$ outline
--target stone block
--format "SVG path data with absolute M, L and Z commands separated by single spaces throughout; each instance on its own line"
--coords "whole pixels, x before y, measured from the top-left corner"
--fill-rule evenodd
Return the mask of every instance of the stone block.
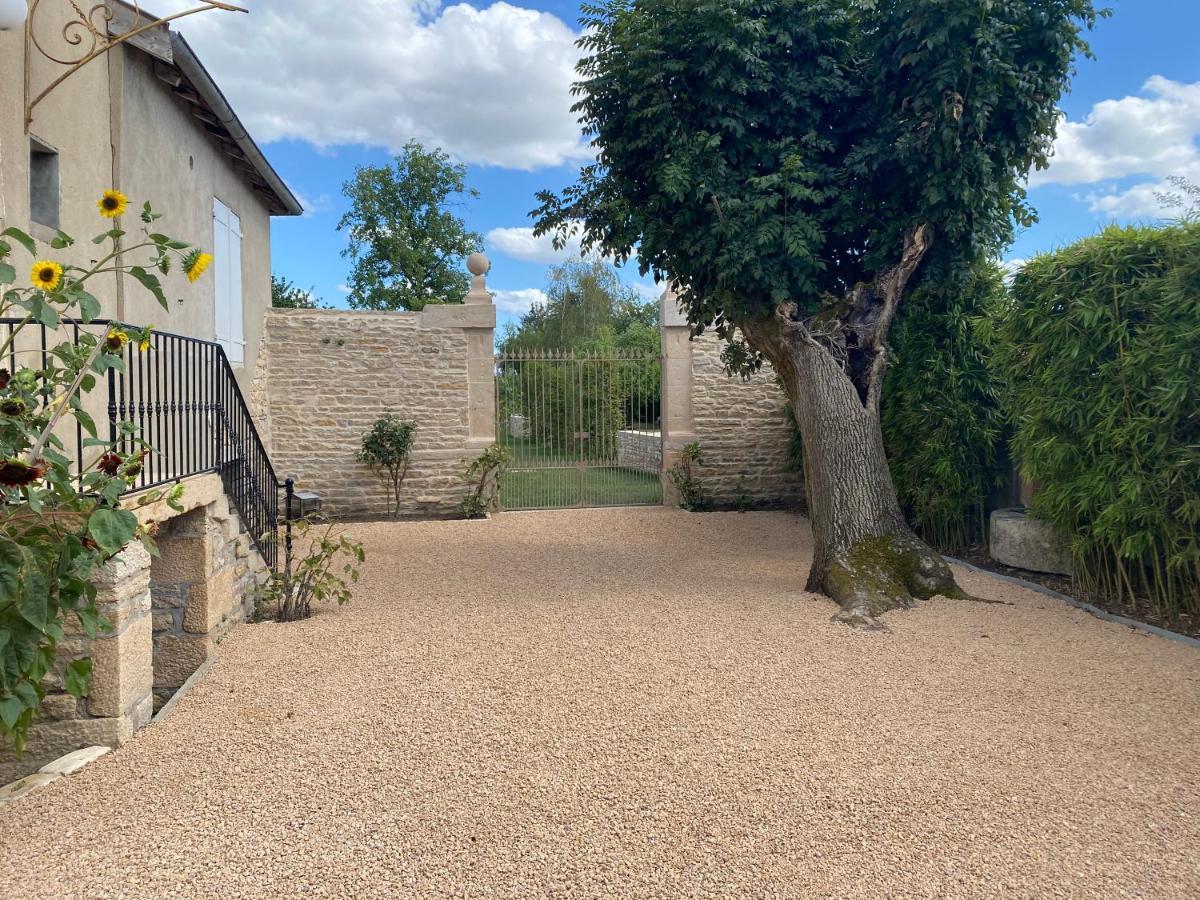
M 94 640 L 91 647 L 93 671 L 87 709 L 93 716 L 114 717 L 124 714 L 150 693 L 153 685 L 153 656 L 154 642 L 151 616 L 144 615 L 130 623 L 121 635 Z
M 150 570 L 154 582 L 183 583 L 204 581 L 210 571 L 212 556 L 212 541 L 208 533 L 196 535 L 187 535 L 162 539 L 157 542 L 161 556 L 154 560 Z
M 152 616 L 153 630 L 155 634 L 167 632 L 175 632 L 181 630 L 182 611 L 174 609 L 155 609 Z
M 233 571 L 228 568 L 215 573 L 202 584 L 195 585 L 190 589 L 188 603 L 183 615 L 183 630 L 195 634 L 205 634 L 211 631 L 225 618 L 229 615 L 233 607 Z
M 92 718 L 58 722 L 38 722 L 30 730 L 25 753 L 18 758 L 9 747 L 0 749 L 0 783 L 7 783 L 35 772 L 41 767 L 77 749 L 99 745 L 118 747 L 131 737 L 134 729 L 127 718 Z
M 161 635 L 154 639 L 154 688 L 179 688 L 211 656 L 213 649 L 213 639 L 210 635 L 186 634 L 184 635 Z
M 25 795 L 58 779 L 61 775 L 39 772 L 24 777 L 13 783 L 0 787 L 0 808 L 15 801 Z
M 41 707 L 42 718 L 47 721 L 61 721 L 74 719 L 78 715 L 79 700 L 70 694 L 62 693 L 51 693 L 44 697 Z
M 152 582 L 150 589 L 152 601 L 152 606 L 156 609 L 182 609 L 187 603 L 189 584 L 177 584 Z
M 994 511 L 991 516 L 989 551 L 991 557 L 1002 564 L 1035 572 L 1068 575 L 1072 574 L 1071 552 L 1067 538 L 1057 533 L 1051 525 L 1027 515 L 1023 509 L 1005 509 Z
M 42 767 L 39 771 L 45 774 L 63 776 L 67 776 L 75 774 L 92 762 L 111 752 L 111 748 L 106 746 L 93 746 L 74 751 Z

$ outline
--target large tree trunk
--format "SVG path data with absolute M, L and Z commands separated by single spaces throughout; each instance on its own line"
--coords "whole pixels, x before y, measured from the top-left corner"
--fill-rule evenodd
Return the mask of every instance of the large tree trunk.
M 828 594 L 843 607 L 834 620 L 861 627 L 878 628 L 877 616 L 891 609 L 911 606 L 917 600 L 939 595 L 965 598 L 945 561 L 911 531 L 900 509 L 885 453 L 878 407 L 885 368 L 886 334 L 905 284 L 926 250 L 920 230 L 907 241 L 904 261 L 869 284 L 856 288 L 832 315 L 802 323 L 793 304 L 782 305 L 774 317 L 741 323 L 746 340 L 772 363 L 792 402 L 803 443 L 805 477 L 815 545 L 807 590 Z

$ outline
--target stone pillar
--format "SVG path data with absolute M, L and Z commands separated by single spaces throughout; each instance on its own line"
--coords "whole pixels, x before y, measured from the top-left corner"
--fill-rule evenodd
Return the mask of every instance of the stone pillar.
M 472 275 L 472 287 L 463 300 L 464 307 L 486 306 L 490 316 L 481 317 L 479 325 L 470 325 L 464 329 L 468 339 L 468 415 L 469 427 L 468 450 L 482 450 L 496 441 L 496 409 L 494 376 L 495 366 L 494 333 L 496 320 L 492 297 L 486 286 L 486 275 L 490 269 L 490 262 L 483 253 L 474 253 L 468 258 L 467 266 Z
M 679 497 L 666 472 L 679 460 L 682 448 L 696 439 L 693 402 L 691 330 L 686 317 L 679 307 L 677 294 L 669 287 L 660 298 L 660 331 L 663 363 L 661 368 L 662 428 L 662 473 L 664 504 L 677 505 Z

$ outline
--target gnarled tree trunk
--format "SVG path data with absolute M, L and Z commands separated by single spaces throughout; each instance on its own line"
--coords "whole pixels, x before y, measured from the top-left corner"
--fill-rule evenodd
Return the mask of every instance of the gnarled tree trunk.
M 937 595 L 965 597 L 944 560 L 910 530 L 899 506 L 884 449 L 879 409 L 886 360 L 886 335 L 907 282 L 928 250 L 924 227 L 907 235 L 902 261 L 869 284 L 857 286 L 839 305 L 812 319 L 800 320 L 795 304 L 783 304 L 773 317 L 740 323 L 748 343 L 770 361 L 783 382 L 794 409 L 803 444 L 805 477 L 815 545 L 807 590 L 828 594 L 843 607 L 836 620 L 863 627 L 880 627 L 875 619 L 882 613 Z

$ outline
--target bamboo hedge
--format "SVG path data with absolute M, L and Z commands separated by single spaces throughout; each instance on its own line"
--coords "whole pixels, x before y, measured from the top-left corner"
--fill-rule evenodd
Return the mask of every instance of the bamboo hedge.
M 1013 427 L 1012 454 L 1020 460 L 1025 477 L 1038 484 L 1032 511 L 1071 536 L 1078 583 L 1087 591 L 1126 604 L 1147 600 L 1169 619 L 1200 612 L 1200 225 L 1193 222 L 1166 228 L 1111 227 L 1096 236 L 1028 263 L 1013 281 L 1009 298 L 991 322 L 991 359 Z

